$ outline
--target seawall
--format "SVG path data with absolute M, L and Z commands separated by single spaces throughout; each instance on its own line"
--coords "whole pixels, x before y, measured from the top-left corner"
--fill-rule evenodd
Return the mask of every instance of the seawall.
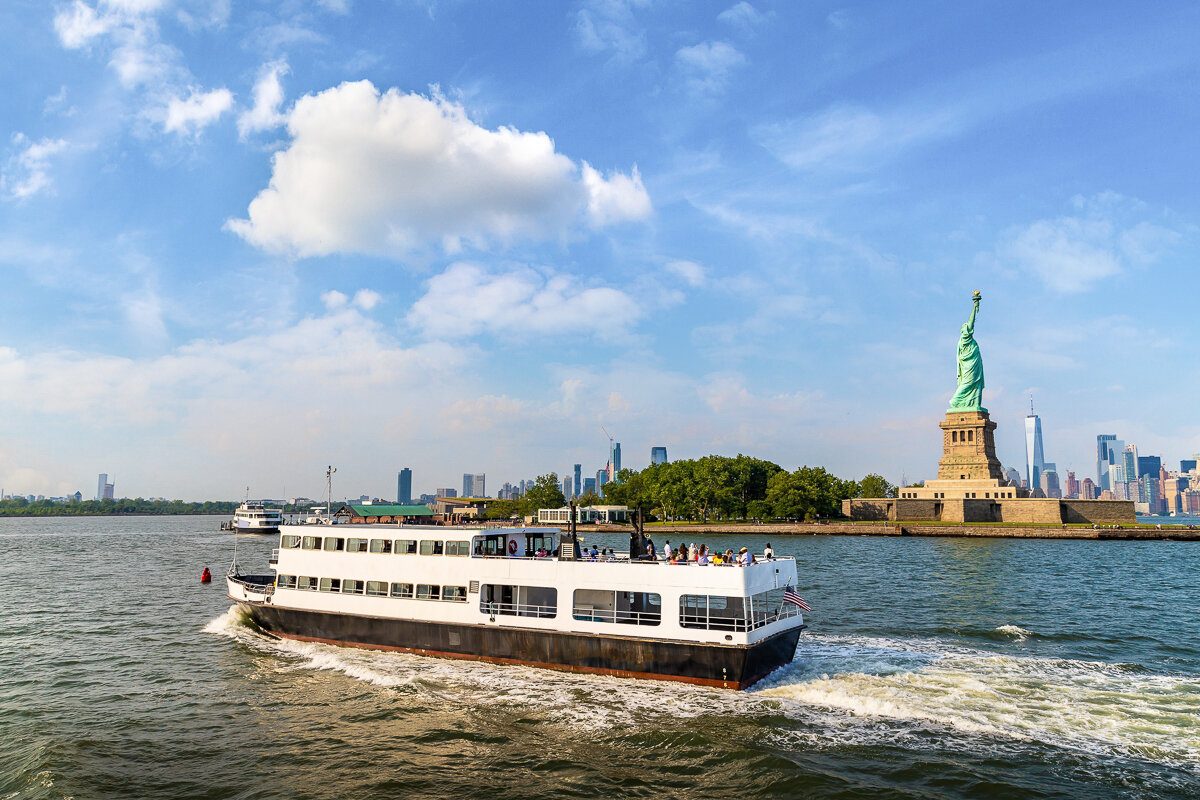
M 658 539 L 680 537 L 687 539 L 705 535 L 751 535 L 757 537 L 799 535 L 964 537 L 1066 539 L 1113 540 L 1155 540 L 1200 541 L 1200 529 L 1166 525 L 1159 527 L 1130 526 L 1126 527 L 983 525 L 908 522 L 894 523 L 781 523 L 765 524 L 719 523 L 683 525 L 647 525 L 646 533 Z M 580 531 L 585 537 L 588 530 L 609 533 L 628 533 L 629 529 L 623 526 L 580 526 Z

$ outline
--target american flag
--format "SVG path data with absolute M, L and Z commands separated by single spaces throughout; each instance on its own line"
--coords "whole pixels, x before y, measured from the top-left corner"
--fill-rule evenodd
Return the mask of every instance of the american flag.
M 787 586 L 784 591 L 783 600 L 785 603 L 789 603 L 797 607 L 806 612 L 811 612 L 812 608 L 798 593 L 792 586 Z

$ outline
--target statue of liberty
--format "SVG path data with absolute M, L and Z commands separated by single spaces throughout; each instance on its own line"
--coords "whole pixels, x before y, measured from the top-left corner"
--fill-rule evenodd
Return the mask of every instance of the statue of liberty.
M 973 294 L 973 307 L 968 321 L 962 326 L 957 351 L 957 389 L 951 401 L 949 411 L 987 411 L 982 406 L 982 395 L 985 381 L 982 360 L 979 348 L 974 336 L 974 327 L 981 300 L 981 294 L 977 289 Z

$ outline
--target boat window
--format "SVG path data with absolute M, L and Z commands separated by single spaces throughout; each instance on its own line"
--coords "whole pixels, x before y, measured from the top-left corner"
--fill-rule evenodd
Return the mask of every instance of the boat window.
M 477 555 L 490 556 L 503 556 L 507 555 L 504 535 L 487 535 L 477 550 Z
M 444 542 L 440 540 L 421 540 L 420 545 L 420 555 L 442 555 L 444 551 Z
M 367 540 L 363 538 L 348 538 L 346 541 L 346 552 L 356 552 L 358 553 L 367 552 Z
M 680 599 L 680 623 L 683 628 L 741 631 L 745 631 L 749 629 L 746 611 L 746 598 L 737 596 L 683 595 Z
M 299 576 L 297 579 L 297 588 L 301 590 L 314 591 L 318 590 L 318 579 L 313 577 Z
M 320 578 L 319 591 L 326 592 L 340 592 L 341 588 L 341 579 L 325 578 Z
M 371 596 L 387 596 L 388 592 L 388 583 L 385 581 L 366 581 L 366 595 Z
M 466 541 L 447 541 L 445 551 L 448 556 L 466 556 L 470 554 L 470 543 Z
M 393 552 L 397 554 L 415 554 L 417 551 L 417 540 L 399 539 L 395 539 Z
M 416 588 L 416 599 L 436 600 L 439 599 L 440 587 L 436 585 L 418 584 Z
M 466 602 L 467 598 L 466 587 L 460 586 L 444 586 L 442 589 L 442 600 L 454 602 Z
M 586 589 L 577 589 L 574 594 L 573 616 L 576 620 L 611 623 L 643 625 L 659 625 L 661 621 L 661 596 L 657 593 Z
M 391 583 L 391 597 L 398 598 L 413 598 L 413 585 L 408 583 Z
M 778 588 L 756 594 L 747 599 L 748 617 L 750 621 L 749 628 L 755 629 L 779 620 L 799 615 L 799 608 L 791 603 L 783 601 L 785 588 Z
M 321 537 L 313 536 L 304 536 L 302 540 L 302 548 L 308 550 L 316 550 L 321 548 Z
M 300 548 L 302 537 L 297 535 L 285 535 L 281 537 L 281 548 Z
M 387 539 L 371 539 L 369 547 L 369 552 L 374 553 L 392 553 L 392 541 Z
M 365 582 L 361 580 L 343 579 L 342 582 L 342 593 L 358 594 L 363 594 L 365 585 Z
M 488 614 L 544 618 L 554 618 L 557 613 L 557 589 L 553 587 L 546 587 L 485 584 L 480 587 L 480 612 Z
M 279 575 L 277 578 L 276 584 L 277 588 L 288 588 L 293 589 L 297 587 L 297 576 Z
M 340 537 L 325 537 L 323 547 L 324 551 L 340 551 L 344 550 L 345 544 L 345 540 Z

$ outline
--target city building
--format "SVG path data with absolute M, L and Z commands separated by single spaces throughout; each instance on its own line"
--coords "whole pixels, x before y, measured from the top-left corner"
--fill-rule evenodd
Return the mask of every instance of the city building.
M 652 465 L 664 464 L 668 462 L 667 448 L 664 446 L 652 446 L 650 456 L 650 464 Z
M 487 497 L 486 488 L 486 474 L 463 474 L 463 482 L 462 497 Z
M 1078 499 L 1080 496 L 1080 483 L 1077 479 L 1074 471 L 1068 470 L 1065 483 L 1064 496 L 1067 499 Z
M 104 473 L 99 473 L 98 478 L 96 500 L 110 500 L 115 499 L 115 484 L 108 481 L 108 474 Z
M 1139 477 L 1149 474 L 1159 478 L 1162 467 L 1162 461 L 1160 456 L 1137 456 L 1137 472 Z
M 590 477 L 583 480 L 583 494 L 593 493 L 592 494 L 597 493 L 597 483 L 595 478 Z
M 1196 472 L 1198 460 L 1194 458 L 1192 459 L 1185 459 L 1180 461 L 1180 472 Z
M 539 509 L 537 513 L 537 520 L 539 525 L 564 525 L 569 524 L 571 517 L 571 506 L 565 506 L 557 509 Z M 588 524 L 597 522 L 597 511 L 591 507 L 583 507 L 575 506 L 575 520 L 577 524 Z
M 1032 399 L 1030 413 L 1025 419 L 1026 469 L 1025 480 L 1031 492 L 1039 491 L 1042 484 L 1042 473 L 1044 469 L 1044 460 L 1042 432 L 1040 417 L 1033 413 Z
M 579 497 L 583 493 L 583 489 L 581 481 L 582 469 L 581 464 L 575 464 L 573 468 L 574 483 L 572 497 Z
M 1048 498 L 1062 498 L 1062 493 L 1059 478 L 1055 462 L 1045 462 L 1043 466 L 1041 488 L 1044 496 Z
M 607 469 L 602 469 L 597 471 L 595 481 L 598 492 L 610 479 L 610 472 L 611 466 Z
M 1088 500 L 1094 500 L 1098 498 L 1099 494 L 1098 487 L 1090 477 L 1086 477 L 1080 484 L 1080 492 L 1079 499 Z
M 1102 434 L 1097 436 L 1097 485 L 1101 492 L 1110 489 L 1110 466 L 1120 460 L 1120 454 L 1123 450 L 1125 445 L 1123 440 L 1119 440 L 1115 434 Z
M 1126 481 L 1131 483 L 1137 481 L 1140 476 L 1138 469 L 1138 453 L 1136 444 L 1129 444 L 1122 450 L 1122 463 L 1124 464 Z
M 412 504 L 412 469 L 405 467 L 398 473 L 397 484 L 397 503 L 403 505 Z
M 565 500 L 571 500 L 574 495 L 572 494 L 573 484 L 572 478 L 568 475 L 562 479 L 562 490 Z
M 615 480 L 621 469 L 621 442 L 617 442 L 613 445 L 611 459 L 612 470 L 611 479 Z
M 1019 486 L 1023 485 L 1023 481 L 1018 470 L 1011 467 L 1005 471 L 1005 477 L 1009 484 L 1013 486 Z
M 454 498 L 458 496 L 457 490 L 452 488 L 440 488 L 436 489 L 435 498 Z

